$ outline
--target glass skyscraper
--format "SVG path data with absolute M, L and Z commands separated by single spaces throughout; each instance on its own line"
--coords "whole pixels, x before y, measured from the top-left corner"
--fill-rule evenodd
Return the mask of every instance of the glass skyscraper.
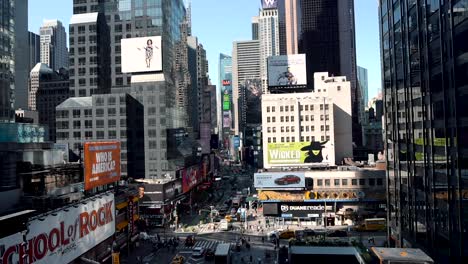
M 11 0 L 0 0 L 0 39 L 3 39 L 0 42 L 0 122 L 10 122 L 14 120 L 14 80 L 15 66 L 14 62 L 15 52 L 14 48 L 15 44 L 15 26 L 14 22 L 15 8 L 15 1 Z
M 468 108 L 466 104 L 468 100 L 468 0 L 441 1 L 437 0 L 380 0 L 379 10 L 385 114 L 385 126 L 388 167 L 388 212 L 390 245 L 400 247 L 419 247 L 426 251 L 439 263 L 461 263 L 468 255 Z

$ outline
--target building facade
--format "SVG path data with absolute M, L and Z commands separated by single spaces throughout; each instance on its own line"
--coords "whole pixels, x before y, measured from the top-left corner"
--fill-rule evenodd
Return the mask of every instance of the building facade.
M 260 52 L 260 68 L 262 84 L 263 93 L 266 93 L 268 89 L 268 76 L 267 61 L 268 57 L 272 56 L 276 56 L 280 55 L 280 45 L 278 17 L 278 9 L 264 9 L 260 11 L 259 20 L 259 30 Z
M 359 95 L 360 93 L 361 98 L 359 101 L 359 123 L 362 125 L 366 124 L 365 123 L 365 112 L 367 105 L 369 101 L 368 96 L 368 70 L 365 68 L 358 66 L 357 69 L 357 81 L 358 89 L 360 90 Z
M 40 52 L 41 62 L 47 65 L 53 70 L 57 71 L 61 68 L 65 68 L 68 69 L 69 61 L 68 51 L 67 46 L 67 34 L 63 26 L 61 21 L 57 20 L 45 20 L 42 25 L 40 29 Z
M 56 113 L 55 108 L 69 97 L 69 78 L 67 69 L 62 68 L 60 72 L 53 71 L 46 64 L 38 63 L 32 70 L 30 74 L 29 105 L 29 109 L 38 112 L 39 122 L 40 124 L 48 126 L 49 130 L 50 141 L 55 142 L 56 138 Z
M 119 141 L 121 144 L 121 172 L 122 178 L 132 177 L 133 178 L 144 178 L 145 174 L 145 167 L 143 153 L 144 145 L 143 138 L 143 106 L 134 98 L 127 94 L 110 94 L 106 95 L 94 95 L 90 97 L 70 98 L 65 101 L 56 107 L 56 119 L 57 143 L 66 143 L 76 156 L 81 157 L 83 149 L 84 142 L 107 141 Z
M 40 62 L 40 35 L 38 35 L 32 32 L 29 32 L 28 38 L 29 48 L 29 71 L 31 71 L 36 65 L 36 64 Z
M 390 245 L 398 247 L 420 247 L 431 255 L 437 263 L 462 263 L 468 255 L 468 188 L 467 173 L 468 141 L 466 135 L 468 131 L 468 112 L 465 104 L 468 100 L 466 71 L 468 66 L 467 54 L 468 24 L 466 9 L 467 1 L 394 1 L 380 0 L 379 10 L 385 121 L 385 137 L 388 165 L 388 234 L 390 238 Z
M 344 77 L 329 77 L 327 73 L 315 73 L 315 91 L 310 93 L 268 94 L 262 96 L 262 119 L 263 153 L 264 168 L 281 167 L 302 167 L 310 163 L 315 163 L 328 166 L 334 166 L 347 158 L 352 157 L 352 143 L 350 134 L 352 113 L 351 108 L 350 82 Z M 299 151 L 308 147 L 304 146 L 310 142 L 321 142 L 318 150 L 323 149 L 323 159 L 307 162 L 299 157 L 294 158 L 286 157 L 281 158 L 274 156 L 282 151 Z M 301 143 L 307 143 L 301 147 Z
M 0 53 L 2 58 L 5 58 L 0 61 L 1 66 L 0 71 L 0 122 L 12 122 L 14 119 L 14 93 L 15 85 L 14 81 L 15 67 L 15 49 L 14 45 L 15 41 L 15 1 L 9 0 L 1 0 L 0 4 L 2 15 L 6 17 L 0 21 L 0 33 L 5 41 L 0 42 Z
M 28 87 L 29 65 L 29 55 L 28 53 L 29 49 L 28 40 L 28 1 L 15 1 L 15 17 L 14 21 L 15 31 L 15 72 L 14 76 L 15 80 L 15 89 L 14 93 L 15 103 L 14 102 L 15 109 L 21 108 L 26 110 L 28 102 Z
M 231 139 L 231 132 L 233 128 L 233 122 L 237 122 L 234 119 L 233 99 L 232 78 L 233 80 L 232 71 L 232 57 L 224 54 L 220 54 L 219 61 L 219 87 L 221 94 L 217 101 L 220 102 L 217 104 L 218 120 L 218 131 L 220 131 L 220 139 L 222 143 L 222 148 L 226 150 L 231 150 L 230 137 Z
M 252 40 L 258 40 L 259 38 L 259 18 L 260 17 L 256 16 L 252 18 Z

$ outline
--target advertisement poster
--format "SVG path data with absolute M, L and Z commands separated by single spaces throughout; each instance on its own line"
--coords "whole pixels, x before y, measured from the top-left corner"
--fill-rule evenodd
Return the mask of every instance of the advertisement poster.
M 229 111 L 231 109 L 230 102 L 230 95 L 228 94 L 228 90 L 225 90 L 223 96 L 223 110 L 225 111 Z
M 277 0 L 261 0 L 262 5 L 262 9 L 276 9 L 277 7 Z
M 280 173 L 269 172 L 265 173 L 254 173 L 254 187 L 262 189 L 265 188 L 270 188 L 274 189 L 283 188 L 305 188 L 305 172 L 294 172 Z
M 89 190 L 93 188 L 114 182 L 119 181 L 121 176 L 120 159 L 120 142 L 87 142 L 84 144 L 85 190 Z
M 306 61 L 305 54 L 299 54 L 295 55 L 290 55 L 272 56 L 268 58 L 268 83 L 269 89 L 294 88 L 303 87 L 303 88 L 307 86 Z
M 231 126 L 231 114 L 232 113 L 224 111 L 226 112 L 223 112 L 223 128 L 230 128 Z
M 0 258 L 3 264 L 32 263 L 39 264 L 56 264 L 69 263 L 88 251 L 114 234 L 115 230 L 115 220 L 114 195 L 111 193 L 95 199 L 68 207 L 53 214 L 45 215 L 43 217 L 34 219 L 28 223 L 29 231 L 26 236 L 26 244 L 23 244 L 22 234 L 14 235 L 0 241 L 0 247 L 5 250 L 0 250 Z
M 267 150 L 267 160 L 269 164 L 276 165 L 320 164 L 334 164 L 334 160 L 335 152 L 334 148 L 329 141 L 321 142 L 312 141 L 314 142 L 277 143 L 269 143 Z
M 187 192 L 197 185 L 203 181 L 202 176 L 201 174 L 198 166 L 192 166 L 182 171 L 182 189 L 183 193 Z
M 245 122 L 248 124 L 259 124 L 262 122 L 261 117 L 261 104 L 262 86 L 261 79 L 246 79 L 241 84 L 241 88 L 244 92 L 246 96 L 245 104 L 246 112 L 246 118 Z
M 128 73 L 149 72 L 162 71 L 162 59 L 161 36 L 147 36 L 149 37 L 131 38 L 121 39 L 122 69 L 122 73 Z

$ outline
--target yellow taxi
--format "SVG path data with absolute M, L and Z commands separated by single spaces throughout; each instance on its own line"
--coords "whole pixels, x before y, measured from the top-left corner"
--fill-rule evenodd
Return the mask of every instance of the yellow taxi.
M 184 257 L 180 255 L 176 255 L 172 260 L 172 263 L 170 264 L 183 264 L 185 260 L 185 258 Z
M 228 223 L 232 222 L 233 219 L 232 219 L 231 215 L 227 215 L 225 216 L 225 220 L 227 220 L 227 222 L 230 222 Z
M 281 239 L 286 239 L 295 238 L 295 232 L 292 230 L 287 230 L 280 232 L 279 237 Z

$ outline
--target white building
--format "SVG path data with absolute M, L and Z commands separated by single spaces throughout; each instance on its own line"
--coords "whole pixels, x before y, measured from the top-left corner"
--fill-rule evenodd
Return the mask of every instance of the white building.
M 278 9 L 264 9 L 266 10 L 261 10 L 258 19 L 259 30 L 258 33 L 260 44 L 260 67 L 263 93 L 266 93 L 268 85 L 267 80 L 267 58 L 270 56 L 276 56 L 280 55 L 279 33 L 278 18 Z
M 58 71 L 62 67 L 68 69 L 68 59 L 69 61 L 67 46 L 67 37 L 65 29 L 62 24 L 60 20 L 44 20 L 43 24 L 40 29 L 40 56 L 41 62 L 47 65 L 54 70 Z M 84 36 L 82 42 L 84 44 Z
M 345 158 L 353 156 L 352 147 L 352 115 L 350 82 L 344 77 L 330 77 L 325 73 L 314 73 L 315 91 L 310 93 L 263 94 L 262 99 L 262 127 L 264 168 L 283 167 L 334 166 Z M 312 141 L 317 143 L 319 147 L 314 149 Z

